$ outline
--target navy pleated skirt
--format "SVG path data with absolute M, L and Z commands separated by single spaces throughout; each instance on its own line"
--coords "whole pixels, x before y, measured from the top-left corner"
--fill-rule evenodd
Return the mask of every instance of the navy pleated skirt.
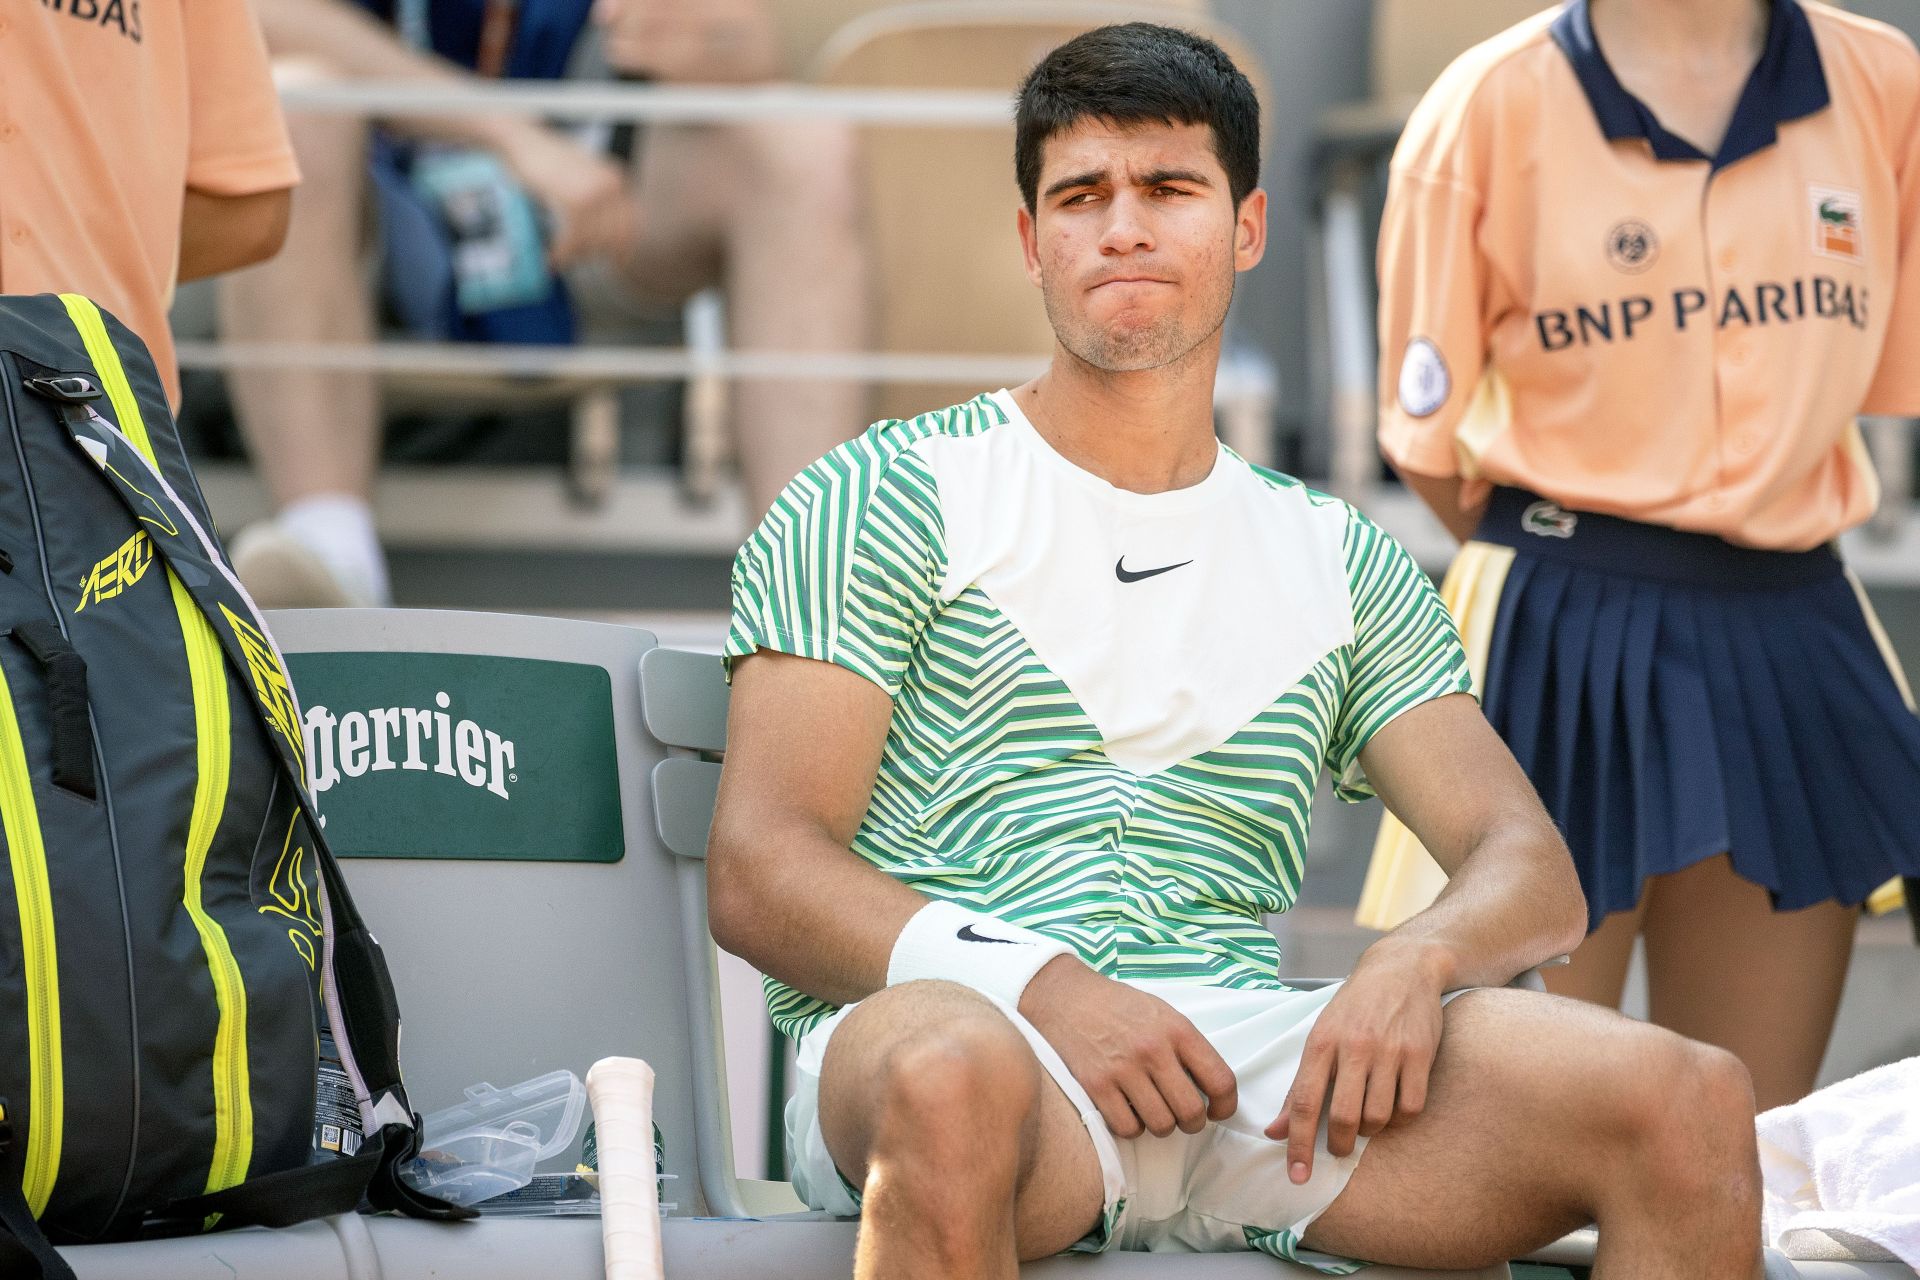
M 1638 902 L 1647 879 L 1726 852 L 1738 874 L 1768 889 L 1781 911 L 1833 900 L 1855 906 L 1894 875 L 1920 875 L 1920 721 L 1908 707 L 1891 653 L 1882 651 L 1864 597 L 1832 548 L 1777 553 L 1738 547 L 1721 539 L 1560 508 L 1521 490 L 1499 489 L 1475 538 L 1516 552 L 1501 586 L 1486 659 L 1483 706 L 1565 834 L 1588 899 L 1592 925 Z

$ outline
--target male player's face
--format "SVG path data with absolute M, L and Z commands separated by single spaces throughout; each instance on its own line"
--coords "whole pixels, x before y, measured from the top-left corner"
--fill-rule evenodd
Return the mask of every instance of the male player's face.
M 1167 366 L 1215 337 L 1225 319 L 1236 272 L 1256 265 L 1264 249 L 1265 194 L 1252 191 L 1236 211 L 1207 125 L 1150 124 L 1121 126 L 1088 118 L 1044 142 L 1035 211 L 1020 208 L 1018 220 L 1029 277 L 1040 287 L 1051 326 L 1067 351 L 1096 367 L 1117 373 Z

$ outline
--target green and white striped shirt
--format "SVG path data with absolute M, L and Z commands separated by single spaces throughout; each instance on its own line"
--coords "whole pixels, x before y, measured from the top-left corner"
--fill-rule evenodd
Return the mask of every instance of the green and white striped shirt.
M 1145 495 L 1117 489 L 1053 452 L 1004 391 L 907 421 L 884 421 L 809 467 L 790 485 L 736 559 L 728 659 L 766 648 L 835 663 L 880 685 L 895 705 L 869 808 L 851 850 L 914 889 L 1062 939 L 1099 972 L 1121 979 L 1173 979 L 1235 987 L 1281 987 L 1278 946 L 1261 917 L 1289 909 L 1301 888 L 1315 778 L 1328 767 L 1344 800 L 1372 795 L 1356 758 L 1373 733 L 1412 705 L 1471 687 L 1451 618 L 1426 577 L 1397 543 L 1348 505 L 1221 450 L 1209 477 L 1188 489 Z M 769 978 L 768 1003 L 778 1029 L 799 1038 L 835 1007 Z

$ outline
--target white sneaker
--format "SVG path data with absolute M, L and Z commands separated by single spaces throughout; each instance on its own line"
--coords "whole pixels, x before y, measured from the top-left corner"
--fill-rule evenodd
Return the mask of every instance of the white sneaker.
M 261 609 L 300 608 L 373 607 L 380 603 L 340 578 L 320 556 L 270 518 L 247 526 L 232 542 L 231 559 L 234 571 Z

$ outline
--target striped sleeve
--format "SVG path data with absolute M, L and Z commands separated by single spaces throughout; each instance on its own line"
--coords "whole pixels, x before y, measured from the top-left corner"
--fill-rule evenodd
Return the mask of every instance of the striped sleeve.
M 919 634 L 936 610 L 944 566 L 944 540 L 934 480 L 924 464 L 881 424 L 823 457 L 792 481 L 736 557 L 732 578 L 732 615 L 724 652 L 727 662 L 765 648 L 837 664 L 896 694 Z
M 1356 510 L 1350 514 L 1344 549 L 1354 618 L 1355 637 L 1343 700 L 1329 749 L 1328 763 L 1339 799 L 1358 802 L 1375 794 L 1361 768 L 1358 757 L 1373 735 L 1396 717 L 1419 704 L 1451 693 L 1472 691 L 1469 667 L 1451 617 L 1429 579 L 1402 546 Z

